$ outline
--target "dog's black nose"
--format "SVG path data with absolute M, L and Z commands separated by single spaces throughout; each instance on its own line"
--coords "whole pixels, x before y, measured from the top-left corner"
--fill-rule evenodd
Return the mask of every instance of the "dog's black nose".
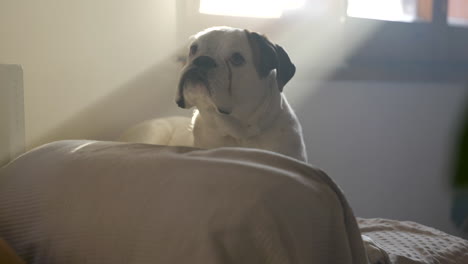
M 179 98 L 181 99 L 176 100 L 176 104 L 181 108 L 185 108 L 185 102 L 184 98 Z
M 209 69 L 215 68 L 217 65 L 215 61 L 215 60 L 208 56 L 198 56 L 193 62 L 194 65 L 201 68 L 208 70 Z

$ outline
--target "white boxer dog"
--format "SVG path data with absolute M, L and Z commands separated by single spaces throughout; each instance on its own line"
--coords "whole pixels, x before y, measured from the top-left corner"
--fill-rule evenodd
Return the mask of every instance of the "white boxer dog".
M 302 134 L 302 130 L 297 118 L 282 92 L 285 85 L 295 74 L 295 67 L 283 48 L 270 42 L 266 37 L 247 30 L 225 27 L 215 27 L 202 31 L 194 36 L 189 46 L 189 52 L 186 63 L 181 72 L 176 100 L 177 105 L 182 108 L 196 108 L 192 120 L 193 146 L 206 149 L 229 146 L 236 147 L 258 148 L 283 154 L 304 161 L 308 161 Z

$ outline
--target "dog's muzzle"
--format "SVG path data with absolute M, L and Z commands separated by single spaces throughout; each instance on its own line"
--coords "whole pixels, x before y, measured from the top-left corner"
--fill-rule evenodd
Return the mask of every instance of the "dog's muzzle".
M 187 83 L 197 84 L 201 84 L 205 86 L 207 90 L 209 95 L 211 96 L 211 91 L 209 88 L 209 86 L 207 74 L 210 69 L 217 67 L 215 60 L 210 57 L 206 56 L 200 56 L 192 61 L 192 66 L 185 71 L 182 75 L 179 82 L 178 89 L 178 93 L 179 95 L 176 101 L 177 105 L 182 108 L 186 108 L 185 97 L 184 99 L 183 91 Z

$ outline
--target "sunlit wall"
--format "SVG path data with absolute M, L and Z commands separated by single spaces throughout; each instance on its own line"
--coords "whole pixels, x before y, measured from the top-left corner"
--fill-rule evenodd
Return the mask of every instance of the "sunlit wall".
M 37 1 L 26 1 L 4 0 L 0 5 L 0 63 L 21 64 L 24 71 L 26 141 L 28 148 L 53 140 L 68 138 L 103 138 L 110 139 L 123 129 L 123 125 L 128 125 L 138 119 L 151 117 L 151 112 L 157 111 L 157 100 L 161 98 L 160 92 L 171 97 L 172 87 L 167 82 L 175 79 L 176 69 L 169 68 L 166 61 L 177 46 L 175 42 L 176 32 L 175 1 L 112 1 L 108 0 L 60 1 L 51 0 Z M 159 81 L 155 81 L 154 72 L 163 72 Z

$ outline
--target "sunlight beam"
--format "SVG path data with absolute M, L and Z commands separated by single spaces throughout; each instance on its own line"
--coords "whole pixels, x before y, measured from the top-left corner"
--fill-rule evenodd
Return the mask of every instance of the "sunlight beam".
M 306 0 L 234 0 L 236 1 L 228 0 L 200 0 L 200 5 L 199 12 L 205 14 L 217 15 L 262 18 L 280 18 L 284 10 L 295 9 L 302 7 Z

